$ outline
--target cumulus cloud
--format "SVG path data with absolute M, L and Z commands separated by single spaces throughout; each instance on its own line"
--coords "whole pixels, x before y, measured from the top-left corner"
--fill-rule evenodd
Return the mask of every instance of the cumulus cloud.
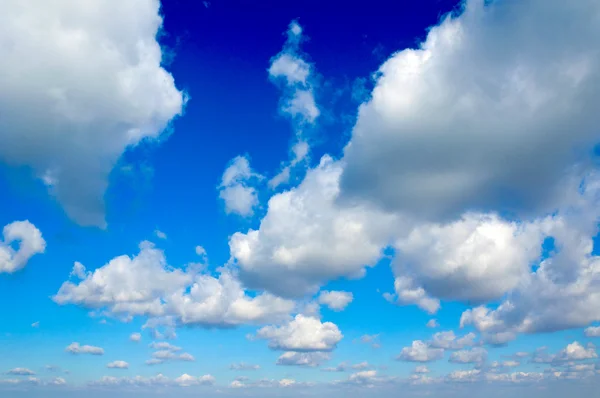
M 158 138 L 174 117 L 182 113 L 185 97 L 175 86 L 173 76 L 161 66 L 163 54 L 156 37 L 162 25 L 159 0 L 110 1 L 100 0 L 52 3 L 41 0 L 7 0 L 0 7 L 0 41 L 4 43 L 0 67 L 0 158 L 11 165 L 28 167 L 50 188 L 69 216 L 82 225 L 105 226 L 104 197 L 109 173 L 125 150 L 145 140 Z
M 65 281 L 52 300 L 62 305 L 73 304 L 95 310 L 102 309 L 117 317 L 146 316 L 152 317 L 152 325 L 167 321 L 169 328 L 178 324 L 211 327 L 228 327 L 244 324 L 258 324 L 287 319 L 295 307 L 294 302 L 263 293 L 250 297 L 245 291 L 235 275 L 230 270 L 221 269 L 218 277 L 197 273 L 195 268 L 182 269 L 170 267 L 167 263 L 164 253 L 149 242 L 141 242 L 140 251 L 135 257 L 124 255 L 115 258 L 93 272 L 85 272 L 77 277 L 78 281 Z
M 322 362 L 328 361 L 330 358 L 330 354 L 327 352 L 294 352 L 290 351 L 282 354 L 277 360 L 276 364 L 286 366 L 294 366 L 315 367 L 320 366 Z
M 129 368 L 129 364 L 127 362 L 118 360 L 120 361 L 114 361 L 107 364 L 107 368 L 116 369 L 127 369 Z
M 0 273 L 13 273 L 20 270 L 25 267 L 30 258 L 36 254 L 44 253 L 46 247 L 46 243 L 40 230 L 27 220 L 23 221 L 16 221 L 4 226 L 3 231 L 3 239 L 0 243 Z M 18 242 L 18 249 L 13 248 L 13 242 Z
M 456 363 L 466 364 L 473 363 L 480 364 L 486 361 L 487 357 L 487 350 L 480 347 L 476 347 L 468 350 L 462 350 L 454 352 L 450 355 L 449 362 Z
M 409 347 L 404 347 L 399 355 L 396 359 L 404 361 L 413 362 L 432 362 L 443 358 L 444 354 L 444 350 L 439 348 L 433 348 L 429 346 L 424 342 L 420 340 L 412 341 L 412 345 Z
M 337 311 L 341 311 L 345 309 L 349 303 L 351 303 L 353 299 L 353 294 L 349 292 L 339 291 L 322 291 L 318 298 L 318 302 L 323 305 L 325 305 L 332 310 Z
M 291 119 L 295 134 L 294 143 L 291 148 L 291 159 L 282 165 L 281 171 L 269 181 L 269 187 L 275 188 L 288 182 L 292 171 L 297 166 L 307 159 L 310 148 L 307 140 L 306 131 L 320 115 L 320 111 L 316 104 L 314 92 L 315 86 L 314 66 L 309 63 L 300 49 L 300 45 L 304 39 L 302 27 L 296 21 L 292 21 L 288 28 L 286 42 L 281 52 L 271 59 L 271 63 L 268 71 L 271 81 L 279 87 L 282 93 L 280 104 L 280 112 Z
M 218 187 L 220 197 L 224 204 L 226 213 L 231 214 L 236 214 L 244 217 L 248 217 L 254 214 L 254 209 L 258 204 L 258 191 L 251 185 L 255 180 L 259 180 L 263 177 L 252 171 L 248 158 L 244 156 L 238 156 L 230 162 L 223 175 L 221 183 Z
M 440 326 L 437 320 L 435 319 L 431 319 L 427 322 L 426 327 L 431 328 L 436 328 Z
M 586 337 L 600 337 L 600 327 L 589 327 L 584 330 L 584 332 Z
M 340 207 L 335 203 L 339 190 L 339 177 L 343 166 L 328 156 L 324 156 L 318 166 L 308 172 L 303 182 L 296 188 L 275 195 L 269 200 L 267 213 L 257 230 L 250 229 L 247 233 L 236 232 L 229 240 L 230 253 L 240 268 L 240 276 L 250 287 L 266 289 L 283 297 L 298 296 L 314 292 L 328 280 L 343 277 L 359 277 L 363 275 L 365 266 L 372 266 L 382 254 L 383 247 L 388 238 L 389 230 L 397 220 L 393 217 L 372 211 L 364 206 Z
M 141 334 L 139 333 L 132 333 L 130 336 L 130 341 L 137 342 L 141 341 Z
M 531 356 L 530 362 L 535 363 L 559 364 L 563 364 L 575 361 L 579 361 L 598 358 L 595 346 L 592 343 L 585 347 L 577 341 L 575 341 L 559 351 L 555 354 L 549 354 L 547 351 L 547 347 L 542 347 L 535 350 Z
M 73 342 L 64 350 L 72 354 L 83 354 L 100 355 L 104 355 L 104 349 L 100 347 L 93 346 L 87 345 L 81 345 L 77 342 Z
M 579 160 L 578 149 L 596 145 L 598 116 L 596 110 L 599 99 L 600 61 L 597 43 L 592 39 L 600 34 L 600 26 L 595 18 L 599 5 L 592 0 L 576 6 L 559 0 L 527 0 L 516 6 L 511 3 L 469 0 L 464 3 L 462 12 L 444 17 L 440 24 L 430 29 L 425 40 L 416 49 L 405 49 L 394 54 L 379 68 L 374 89 L 369 100 L 360 107 L 358 119 L 344 157 L 347 164 L 342 177 L 342 197 L 376 202 L 383 208 L 408 213 L 430 221 L 443 221 L 455 218 L 467 211 L 537 211 L 549 203 L 564 172 Z M 569 20 L 568 29 L 560 31 L 550 28 Z
M 461 337 L 456 336 L 453 331 L 442 331 L 434 334 L 432 338 L 428 343 L 429 346 L 435 348 L 439 348 L 451 350 L 458 350 L 467 347 L 473 346 L 477 343 L 475 342 L 477 336 L 473 333 L 469 333 Z
M 258 330 L 256 334 L 257 338 L 268 340 L 270 349 L 278 350 L 304 352 L 319 351 L 330 351 L 334 349 L 344 336 L 335 324 L 331 322 L 322 323 L 319 319 L 298 314 L 293 320 L 281 326 L 266 326 Z

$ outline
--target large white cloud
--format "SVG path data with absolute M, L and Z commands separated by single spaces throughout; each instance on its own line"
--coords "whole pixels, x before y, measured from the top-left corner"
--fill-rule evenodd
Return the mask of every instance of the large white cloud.
M 342 339 L 343 335 L 335 324 L 331 322 L 326 322 L 322 323 L 319 319 L 298 314 L 292 321 L 280 326 L 266 326 L 257 331 L 256 337 L 262 339 L 268 340 L 270 349 L 301 352 L 324 351 L 332 351 Z
M 0 273 L 13 273 L 25 267 L 29 259 L 35 254 L 44 253 L 46 247 L 46 243 L 42 236 L 41 231 L 26 219 L 25 221 L 16 221 L 4 226 L 3 231 L 3 239 L 0 243 Z M 12 247 L 14 242 L 18 242 L 18 247 L 16 250 Z
M 132 257 L 125 255 L 114 258 L 105 265 L 92 272 L 86 272 L 82 264 L 76 263 L 74 275 L 78 280 L 64 282 L 53 300 L 60 304 L 75 304 L 89 309 L 104 310 L 109 314 L 128 318 L 135 315 L 154 317 L 147 327 L 162 326 L 172 327 L 177 324 L 194 325 L 209 327 L 228 327 L 244 324 L 260 324 L 287 319 L 296 306 L 294 302 L 276 297 L 266 293 L 258 294 L 252 297 L 247 294 L 231 270 L 221 269 L 217 277 L 200 273 L 193 266 L 186 269 L 173 268 L 168 265 L 164 253 L 149 242 L 141 242 L 139 255 Z
M 518 2 L 467 0 L 462 14 L 447 17 L 438 25 L 429 30 L 426 40 L 416 49 L 406 49 L 391 56 L 379 69 L 375 87 L 368 102 L 361 106 L 351 140 L 345 150 L 346 166 L 341 180 L 342 198 L 350 200 L 358 198 L 377 203 L 384 208 L 407 213 L 433 221 L 445 221 L 458 217 L 466 211 L 512 211 L 521 214 L 539 210 L 550 203 L 564 172 L 596 143 L 600 116 L 596 110 L 600 101 L 600 44 L 594 39 L 600 35 L 600 24 L 596 16 L 600 10 L 600 5 L 595 0 L 584 0 L 576 3 L 559 0 L 528 0 Z
M 36 176 L 42 179 L 61 203 L 69 216 L 82 225 L 105 225 L 103 196 L 106 188 L 108 175 L 124 150 L 146 138 L 157 138 L 175 116 L 181 114 L 185 98 L 175 86 L 173 77 L 161 66 L 162 50 L 156 38 L 162 24 L 159 0 L 91 0 L 85 1 L 59 0 L 50 2 L 43 0 L 5 0 L 0 5 L 0 45 L 2 49 L 0 66 L 0 159 L 11 165 L 31 167 Z
M 382 249 L 388 240 L 391 227 L 396 221 L 395 217 L 372 211 L 364 206 L 339 207 L 335 202 L 339 192 L 339 179 L 343 165 L 326 155 L 317 167 L 308 172 L 303 182 L 296 188 L 275 195 L 269 200 L 267 213 L 262 220 L 258 230 L 250 230 L 246 233 L 236 233 L 229 239 L 230 251 L 240 268 L 240 277 L 251 287 L 264 288 L 283 296 L 298 296 L 315 291 L 328 280 L 343 277 L 357 277 L 363 275 L 365 266 L 373 265 L 382 254 Z

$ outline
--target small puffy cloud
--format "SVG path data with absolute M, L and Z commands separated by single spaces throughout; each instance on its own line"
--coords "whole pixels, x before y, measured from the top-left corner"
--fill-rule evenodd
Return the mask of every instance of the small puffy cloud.
M 127 362 L 118 360 L 120 361 L 114 361 L 107 364 L 107 368 L 116 369 L 127 369 L 129 368 L 129 364 Z
M 281 326 L 266 326 L 257 331 L 256 338 L 269 340 L 269 348 L 277 350 L 305 352 L 316 351 L 329 351 L 333 350 L 343 337 L 337 326 L 331 322 L 322 323 L 319 319 L 298 314 L 293 320 Z
M 162 239 L 167 239 L 167 234 L 157 229 L 154 232 L 157 238 Z
M 333 382 L 336 384 L 345 384 L 357 386 L 369 387 L 373 387 L 377 385 L 394 381 L 395 379 L 391 377 L 384 377 L 378 375 L 377 371 L 373 370 L 366 370 L 351 374 L 346 380 Z
M 322 291 L 319 296 L 318 299 L 319 304 L 325 305 L 332 310 L 337 311 L 341 311 L 345 309 L 348 304 L 352 302 L 353 298 L 353 294 L 349 292 L 339 291 Z
M 315 367 L 319 366 L 323 362 L 330 360 L 330 354 L 326 352 L 293 352 L 289 351 L 282 354 L 277 360 L 276 364 L 286 366 L 294 366 Z
M 565 347 L 565 348 L 558 352 L 554 359 L 556 361 L 564 362 L 573 361 L 580 361 L 582 360 L 598 358 L 595 346 L 591 345 L 591 344 L 586 347 L 575 341 Z
M 105 226 L 104 197 L 110 172 L 126 150 L 145 140 L 157 140 L 175 116 L 182 114 L 185 101 L 184 95 L 176 88 L 173 76 L 163 68 L 163 52 L 157 38 L 162 26 L 159 1 L 134 0 L 125 2 L 98 0 L 52 3 L 41 0 L 30 1 L 26 7 L 20 0 L 6 0 L 0 5 L 0 42 L 6 43 L 0 63 L 0 158 L 9 165 L 27 166 L 45 183 L 70 217 L 81 225 Z
M 137 342 L 141 341 L 141 337 L 142 337 L 140 333 L 132 333 L 129 338 L 131 340 L 129 341 Z
M 20 270 L 25 267 L 30 258 L 36 254 L 44 253 L 46 247 L 46 243 L 42 236 L 41 231 L 34 225 L 27 220 L 23 221 L 16 221 L 4 226 L 3 231 L 3 239 L 0 243 L 0 273 L 13 273 Z M 18 242 L 18 249 L 13 248 L 13 242 Z
M 431 328 L 438 328 L 440 326 L 437 320 L 435 319 L 431 319 L 427 322 L 426 327 Z
M 484 362 L 487 358 L 487 352 L 484 348 L 477 347 L 467 350 L 462 350 L 454 352 L 450 355 L 449 362 L 456 363 L 467 364 L 471 363 L 475 363 L 479 364 Z
M 447 375 L 445 379 L 449 382 L 464 383 L 471 383 L 479 380 L 482 375 L 482 371 L 478 369 L 474 369 L 470 370 L 460 370 L 454 371 Z
M 152 358 L 146 361 L 146 365 L 155 365 L 170 361 L 177 361 L 192 362 L 196 360 L 192 355 L 188 353 L 184 353 L 178 354 L 177 352 L 182 350 L 178 347 L 169 346 L 159 350 L 152 353 Z
M 469 333 L 461 337 L 456 336 L 453 331 L 442 331 L 434 334 L 432 338 L 428 343 L 431 347 L 435 348 L 439 348 L 453 350 L 457 350 L 475 345 L 477 336 L 473 333 Z
M 412 345 L 409 347 L 404 347 L 399 355 L 396 359 L 404 361 L 413 362 L 432 362 L 443 358 L 444 354 L 444 350 L 440 348 L 433 348 L 428 346 L 425 342 L 418 340 L 412 342 Z
M 100 347 L 93 346 L 87 345 L 81 345 L 77 342 L 73 342 L 64 350 L 72 354 L 83 354 L 100 355 L 104 355 L 104 350 Z
M 261 366 L 254 364 L 250 364 L 242 362 L 238 363 L 234 363 L 230 365 L 230 369 L 232 370 L 239 371 L 248 371 L 259 370 Z
M 406 276 L 400 276 L 395 278 L 394 283 L 395 294 L 384 293 L 383 297 L 388 301 L 393 303 L 395 302 L 399 304 L 406 305 L 414 304 L 425 311 L 430 314 L 434 314 L 440 309 L 440 301 L 436 298 L 430 296 L 423 287 L 418 286 L 413 278 Z
M 199 377 L 191 376 L 187 374 L 183 374 L 173 381 L 178 385 L 185 387 L 195 385 L 213 385 L 215 382 L 215 378 L 211 375 L 204 375 Z
M 34 373 L 32 370 L 25 368 L 14 368 L 5 373 L 9 375 L 27 376 L 31 376 L 35 375 L 35 371 Z
M 304 180 L 298 187 L 275 195 L 269 200 L 267 213 L 256 230 L 251 229 L 246 233 L 237 232 L 231 236 L 229 243 L 231 255 L 240 269 L 240 278 L 248 285 L 254 288 L 266 289 L 284 297 L 297 297 L 316 292 L 318 288 L 329 280 L 344 277 L 355 278 L 364 275 L 365 266 L 373 266 L 381 256 L 391 228 L 397 220 L 392 216 L 374 212 L 361 205 L 339 207 L 336 201 L 339 190 L 339 177 L 343 166 L 328 156 L 324 156 L 318 166 L 308 172 Z
M 223 174 L 221 183 L 218 187 L 220 199 L 224 202 L 226 214 L 236 214 L 244 217 L 248 217 L 254 214 L 254 209 L 258 204 L 258 193 L 256 189 L 250 185 L 253 180 L 261 179 L 262 177 L 251 170 L 248 157 L 243 156 L 236 156 L 229 164 Z
M 148 346 L 151 348 L 157 350 L 161 350 L 172 351 L 174 352 L 179 351 L 183 348 L 176 346 L 175 346 L 167 342 L 153 342 Z
M 589 327 L 584 330 L 585 337 L 600 337 L 600 327 Z

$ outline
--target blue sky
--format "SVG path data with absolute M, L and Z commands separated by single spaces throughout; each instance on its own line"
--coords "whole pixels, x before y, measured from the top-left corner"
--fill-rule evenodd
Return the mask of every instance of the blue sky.
M 302 3 L 183 0 L 8 1 L 0 5 L 0 222 L 0 392 L 6 397 L 185 395 L 318 397 L 342 393 L 352 397 L 432 394 L 442 397 L 527 395 L 559 397 L 596 390 L 600 369 L 596 345 L 600 332 L 600 263 L 597 252 L 600 188 L 597 159 L 600 64 L 598 4 L 591 0 L 571 5 L 560 0 L 373 2 L 306 1 Z

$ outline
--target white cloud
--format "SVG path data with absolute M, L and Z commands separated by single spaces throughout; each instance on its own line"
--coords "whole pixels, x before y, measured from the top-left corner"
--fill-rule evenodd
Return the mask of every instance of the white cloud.
M 16 221 L 4 226 L 3 231 L 3 239 L 0 243 L 0 273 L 13 273 L 20 270 L 25 267 L 30 258 L 35 254 L 44 253 L 46 247 L 46 243 L 42 236 L 40 230 L 27 220 L 23 221 Z M 16 250 L 12 247 L 14 242 L 18 242 L 18 247 Z M 0 142 L 2 138 L 0 132 Z M 0 110 L 2 105 L 0 101 Z
M 272 190 L 283 184 L 288 183 L 293 169 L 307 159 L 310 150 L 305 131 L 307 126 L 313 125 L 320 114 L 314 96 L 314 67 L 305 58 L 300 49 L 300 44 L 303 40 L 302 29 L 296 21 L 291 22 L 288 29 L 288 38 L 281 52 L 272 59 L 268 72 L 271 80 L 279 86 L 282 92 L 282 97 L 280 101 L 280 109 L 283 114 L 291 118 L 293 127 L 295 131 L 295 139 L 291 149 L 291 159 L 287 164 L 283 164 L 280 172 L 267 183 Z
M 258 204 L 258 193 L 256 189 L 249 184 L 253 181 L 259 180 L 263 177 L 252 171 L 248 158 L 243 156 L 238 156 L 230 162 L 223 175 L 221 184 L 218 186 L 219 196 L 223 201 L 225 206 L 225 210 L 227 214 L 237 214 L 244 217 L 248 217 L 254 215 L 254 209 Z
M 211 375 L 205 375 L 197 377 L 187 374 L 183 374 L 175 379 L 171 379 L 159 373 L 158 375 L 150 377 L 139 376 L 131 377 L 119 377 L 105 376 L 96 381 L 89 383 L 90 386 L 115 387 L 125 386 L 142 388 L 163 387 L 181 387 L 198 386 L 202 385 L 209 386 L 215 384 L 215 378 Z
M 600 327 L 587 327 L 584 332 L 586 337 L 600 337 Z
M 41 322 L 37 321 L 33 323 L 32 322 L 31 327 L 35 328 L 39 328 L 40 324 L 40 323 Z
M 330 354 L 326 352 L 294 352 L 290 351 L 284 353 L 278 358 L 276 363 L 277 365 L 292 366 L 296 366 L 315 367 L 319 366 L 323 362 L 330 360 Z
M 341 311 L 345 309 L 349 303 L 351 303 L 353 299 L 353 294 L 349 292 L 341 291 L 322 291 L 318 298 L 318 303 L 325 305 L 332 310 L 337 311 Z
M 176 352 L 177 351 L 181 351 L 182 349 L 181 347 L 175 346 L 167 342 L 153 342 L 148 346 L 151 348 L 157 350 L 164 350 Z
M 130 336 L 130 341 L 137 342 L 141 341 L 141 334 L 139 333 L 132 333 Z
M 384 292 L 383 297 L 390 302 L 406 305 L 413 304 L 430 314 L 434 314 L 440 309 L 440 301 L 437 299 L 432 297 L 426 292 L 424 288 L 417 286 L 415 282 L 412 278 L 405 276 L 399 276 L 395 278 L 394 283 L 395 294 L 385 293 Z
M 540 256 L 542 243 L 544 238 L 537 223 L 524 225 L 520 223 L 504 221 L 495 215 L 473 214 L 465 214 L 460 220 L 447 224 L 423 224 L 413 230 L 405 237 L 396 241 L 395 245 L 397 252 L 393 267 L 397 275 L 410 275 L 415 285 L 423 288 L 427 294 L 440 298 L 473 302 L 482 302 L 500 298 L 503 294 L 517 286 L 519 282 L 529 271 L 531 263 Z
M 233 370 L 239 371 L 258 370 L 260 369 L 260 366 L 255 364 L 249 364 L 242 362 L 240 363 L 235 363 L 230 365 L 230 369 Z
M 229 242 L 231 254 L 240 268 L 240 277 L 251 287 L 266 289 L 283 296 L 299 296 L 314 292 L 328 280 L 343 277 L 359 277 L 363 275 L 365 266 L 373 265 L 381 255 L 382 249 L 388 238 L 389 229 L 398 221 L 391 216 L 373 212 L 363 206 L 339 207 L 336 203 L 339 188 L 338 184 L 342 165 L 325 155 L 318 167 L 308 172 L 303 182 L 296 188 L 273 196 L 269 201 L 267 214 L 262 220 L 258 230 L 250 230 L 246 233 L 234 233 Z
M 437 320 L 435 319 L 431 319 L 427 322 L 426 327 L 431 328 L 438 328 L 440 326 Z
M 473 333 L 469 333 L 461 337 L 457 337 L 453 331 L 442 331 L 434 334 L 432 340 L 428 342 L 429 347 L 438 348 L 453 350 L 458 350 L 467 347 L 474 346 L 476 343 L 476 335 Z
M 129 364 L 127 362 L 118 360 L 120 361 L 114 361 L 107 364 L 107 368 L 118 369 L 127 369 L 129 368 Z
M 477 347 L 467 350 L 462 350 L 454 352 L 450 355 L 449 362 L 456 363 L 466 364 L 471 363 L 475 363 L 479 364 L 485 362 L 487 358 L 487 352 L 484 348 Z
M 384 377 L 378 375 L 377 371 L 373 370 L 368 370 L 366 371 L 362 371 L 351 374 L 346 380 L 334 382 L 334 384 L 347 384 L 359 386 L 372 387 L 379 384 L 390 382 L 395 379 L 391 377 Z
M 586 347 L 575 341 L 556 353 L 557 354 L 548 354 L 547 347 L 538 348 L 531 356 L 531 362 L 536 363 L 563 364 L 575 361 L 579 361 L 598 358 L 598 356 L 594 345 L 590 344 Z
M 67 346 L 65 350 L 66 351 L 73 354 L 83 354 L 100 355 L 104 355 L 104 350 L 100 347 L 93 346 L 87 345 L 80 345 L 78 342 L 74 342 Z
M 483 374 L 481 370 L 475 369 L 470 370 L 458 370 L 452 372 L 446 376 L 447 381 L 452 382 L 465 383 L 469 383 L 477 381 Z
M 110 314 L 121 317 L 142 316 L 152 317 L 154 324 L 158 320 L 168 320 L 168 327 L 173 327 L 177 324 L 194 325 L 209 327 L 228 327 L 243 324 L 260 324 L 287 319 L 295 306 L 294 302 L 264 293 L 249 297 L 233 272 L 222 268 L 217 278 L 207 274 L 198 274 L 195 268 L 181 269 L 170 267 L 167 263 L 164 253 L 149 242 L 141 242 L 138 256 L 132 257 L 124 255 L 115 258 L 93 272 L 84 273 L 85 279 L 73 282 L 67 280 L 52 299 L 59 304 L 76 304 L 89 309 L 104 309 Z M 148 322 L 146 327 L 152 326 Z
M 330 322 L 322 323 L 319 319 L 298 314 L 293 320 L 281 326 L 266 326 L 257 331 L 256 338 L 269 340 L 269 347 L 276 350 L 295 351 L 305 352 L 314 351 L 332 351 L 344 336 L 342 334 L 336 325 Z
M 416 49 L 406 49 L 393 54 L 379 69 L 369 101 L 361 106 L 351 141 L 346 147 L 344 159 L 347 163 L 341 182 L 342 197 L 367 199 L 385 208 L 440 222 L 455 218 L 467 211 L 509 211 L 519 213 L 538 211 L 556 194 L 556 184 L 584 151 L 596 144 L 597 135 L 599 91 L 590 89 L 600 81 L 600 54 L 594 38 L 600 35 L 600 26 L 595 18 L 600 6 L 594 0 L 586 0 L 578 6 L 559 0 L 527 0 L 515 5 L 511 2 L 485 2 L 481 0 L 467 0 L 464 5 L 464 12 L 445 17 L 441 23 L 429 30 L 425 41 Z M 551 29 L 563 23 L 569 26 L 564 30 Z
M 397 359 L 399 360 L 413 362 L 430 362 L 438 360 L 442 358 L 444 354 L 444 350 L 439 348 L 433 348 L 428 346 L 425 342 L 418 340 L 412 342 L 412 345 L 409 347 L 404 347 L 401 352 Z
M 173 77 L 161 66 L 163 54 L 156 38 L 162 24 L 159 0 L 136 0 L 124 2 L 116 0 L 98 0 L 52 3 L 42 0 L 6 0 L 0 5 L 0 42 L 6 43 L 0 65 L 0 158 L 11 165 L 31 167 L 36 176 L 48 185 L 69 216 L 82 225 L 105 226 L 103 198 L 109 173 L 124 151 L 146 139 L 157 139 L 175 116 L 182 113 L 185 97 L 176 89 Z
M 157 238 L 162 239 L 162 240 L 167 239 L 167 234 L 157 229 L 154 232 Z
M 419 374 L 425 374 L 430 373 L 430 371 L 428 367 L 423 365 L 419 366 L 418 366 L 414 369 L 414 373 Z
M 36 373 L 31 370 L 26 368 L 15 368 L 10 370 L 6 373 L 9 375 L 26 376 L 34 376 L 35 374 Z

